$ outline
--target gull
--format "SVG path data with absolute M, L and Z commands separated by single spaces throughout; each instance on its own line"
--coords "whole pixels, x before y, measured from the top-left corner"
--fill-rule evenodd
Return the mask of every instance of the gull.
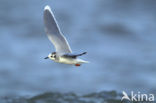
M 77 66 L 79 66 L 83 63 L 88 63 L 88 61 L 83 60 L 77 57 L 80 56 L 81 56 L 87 53 L 88 52 L 84 52 L 80 54 L 73 54 L 71 49 L 68 43 L 68 42 L 60 30 L 60 29 L 55 18 L 53 13 L 50 7 L 50 6 L 46 5 L 48 6 L 45 6 L 44 11 L 44 17 L 43 17 L 44 19 L 45 31 L 47 35 L 49 40 L 51 41 L 54 46 L 56 50 L 56 52 L 54 52 L 50 53 L 47 57 L 44 58 L 46 59 L 50 59 L 56 62 L 60 63 L 69 64 Z

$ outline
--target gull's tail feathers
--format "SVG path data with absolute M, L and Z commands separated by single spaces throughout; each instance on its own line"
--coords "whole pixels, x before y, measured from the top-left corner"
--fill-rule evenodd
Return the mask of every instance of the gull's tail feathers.
M 81 59 L 77 59 L 79 63 L 89 63 L 91 62 L 87 61 Z

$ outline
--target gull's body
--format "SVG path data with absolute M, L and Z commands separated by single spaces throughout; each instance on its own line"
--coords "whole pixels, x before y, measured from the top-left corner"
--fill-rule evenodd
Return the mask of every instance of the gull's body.
M 58 59 L 56 57 L 55 62 L 69 64 L 79 64 L 86 63 L 86 61 L 82 60 L 83 59 L 69 57 L 63 56 L 59 56 Z M 52 58 L 52 60 L 53 60 L 53 59 Z
M 48 58 L 56 62 L 60 63 L 69 64 L 73 64 L 77 66 L 81 66 L 79 65 L 83 63 L 88 63 L 88 62 L 78 58 L 76 57 L 86 54 L 86 52 L 79 54 L 72 54 L 72 51 L 66 39 L 61 32 L 59 27 L 53 14 L 50 7 L 49 6 L 45 6 L 44 13 L 44 18 L 45 30 L 47 35 L 49 39 L 53 44 L 56 50 L 56 52 L 51 53 L 44 59 L 48 59 Z

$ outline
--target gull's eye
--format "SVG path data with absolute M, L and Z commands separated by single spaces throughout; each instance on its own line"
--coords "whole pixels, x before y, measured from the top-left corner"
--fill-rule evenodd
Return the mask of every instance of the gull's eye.
M 53 57 L 52 55 L 51 58 Z

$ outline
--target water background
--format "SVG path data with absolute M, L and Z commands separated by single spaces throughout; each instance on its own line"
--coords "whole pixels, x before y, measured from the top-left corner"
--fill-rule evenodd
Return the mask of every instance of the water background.
M 129 92 L 133 90 L 134 92 L 141 91 L 142 93 L 151 92 L 149 93 L 156 92 L 156 5 L 156 0 L 77 0 L 79 1 L 73 0 L 21 0 L 0 0 L 0 96 L 24 95 L 34 95 L 49 91 L 67 92 L 86 93 L 95 92 L 104 90 L 106 91 L 115 90 L 119 92 L 125 91 Z M 86 51 L 89 53 L 80 58 L 91 62 L 78 67 L 55 63 L 52 61 L 42 59 L 55 50 L 53 46 L 45 34 L 43 23 L 43 10 L 45 5 L 50 5 L 53 11 L 62 31 L 66 37 L 73 51 L 79 53 Z

